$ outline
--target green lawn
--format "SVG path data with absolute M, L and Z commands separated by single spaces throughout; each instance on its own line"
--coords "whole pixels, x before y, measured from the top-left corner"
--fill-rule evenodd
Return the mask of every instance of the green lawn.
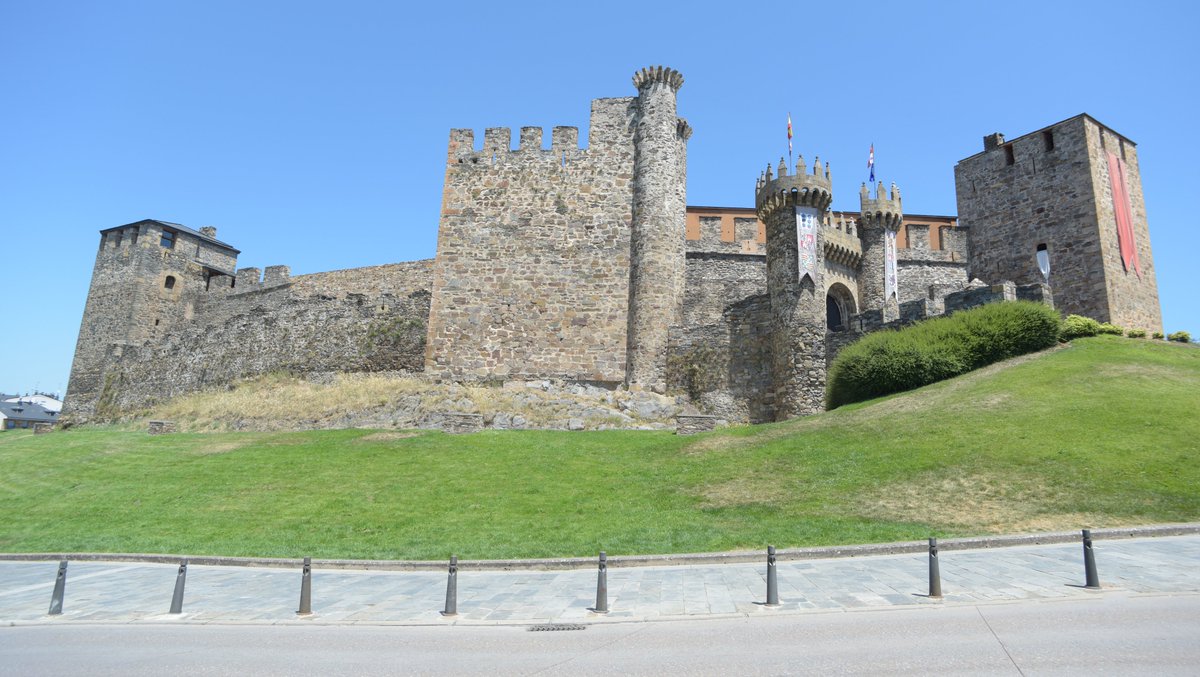
M 0 432 L 0 552 L 81 551 L 409 559 L 589 556 L 602 549 L 613 555 L 872 542 L 942 536 L 1199 520 L 1200 505 L 1200 348 L 1100 336 L 914 391 L 855 405 L 806 419 L 682 438 L 663 432 L 496 431 L 458 437 L 435 432 L 335 431 L 148 435 L 137 429 L 85 428 L 37 436 L 22 432 Z

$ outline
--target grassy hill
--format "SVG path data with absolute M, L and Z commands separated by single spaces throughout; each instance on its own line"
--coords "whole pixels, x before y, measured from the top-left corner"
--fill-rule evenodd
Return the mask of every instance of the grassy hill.
M 1107 336 L 999 364 L 926 388 L 780 424 L 732 428 L 692 438 L 654 431 L 497 431 L 457 437 L 430 431 L 326 430 L 322 431 L 149 435 L 125 428 L 79 428 L 51 435 L 0 432 L 0 551 L 88 551 L 411 559 L 567 556 L 698 551 L 850 543 L 1200 519 L 1200 348 Z

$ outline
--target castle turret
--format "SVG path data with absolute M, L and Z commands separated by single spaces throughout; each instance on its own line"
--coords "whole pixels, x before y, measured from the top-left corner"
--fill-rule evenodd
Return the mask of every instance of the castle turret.
M 218 287 L 231 285 L 238 250 L 215 239 L 215 229 L 198 231 L 177 224 L 154 220 L 145 220 L 103 230 L 83 316 L 64 404 L 64 416 L 79 423 L 104 413 L 105 403 L 116 402 L 122 385 L 118 373 L 113 367 L 120 362 L 124 353 L 161 338 L 168 331 L 191 317 L 196 299 L 201 295 Z M 173 365 L 163 364 L 162 369 L 171 369 Z
M 791 176 L 781 159 L 777 178 L 769 166 L 757 183 L 755 204 L 758 217 L 766 226 L 767 284 L 771 308 L 771 340 L 773 395 L 775 418 L 779 420 L 823 411 L 826 376 L 826 295 L 824 279 L 824 244 L 821 224 L 833 197 L 828 171 L 821 171 L 819 159 L 810 174 L 801 156 Z
M 669 327 L 681 322 L 685 258 L 686 200 L 686 142 L 691 133 L 690 127 L 676 115 L 676 95 L 684 80 L 677 71 L 660 66 L 642 69 L 634 75 L 633 82 L 639 93 L 635 101 L 634 163 L 629 320 L 627 347 L 628 363 L 626 381 L 629 386 L 648 388 L 661 392 L 666 388 L 666 358 Z
M 864 310 L 882 309 L 885 322 L 899 318 L 899 284 L 897 268 L 896 236 L 903 219 L 900 190 L 892 183 L 890 195 L 880 182 L 873 198 L 865 183 L 860 190 L 861 218 L 859 229 L 862 241 L 862 259 L 859 277 L 860 298 Z

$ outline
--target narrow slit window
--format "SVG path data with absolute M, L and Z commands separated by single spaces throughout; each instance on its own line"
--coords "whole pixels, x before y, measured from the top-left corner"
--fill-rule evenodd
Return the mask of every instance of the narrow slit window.
M 1015 164 L 1015 158 L 1013 146 L 1010 144 L 1005 146 L 1005 159 L 1006 165 L 1010 165 L 1010 166 Z
M 1054 140 L 1052 131 L 1046 130 L 1042 134 L 1044 145 L 1046 151 L 1050 151 L 1054 150 Z

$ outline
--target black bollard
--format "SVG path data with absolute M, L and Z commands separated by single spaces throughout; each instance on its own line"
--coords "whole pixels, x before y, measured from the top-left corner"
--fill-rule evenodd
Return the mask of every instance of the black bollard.
M 302 581 L 299 608 L 296 613 L 299 615 L 308 615 L 312 614 L 311 607 L 311 558 L 306 556 L 303 560 Z
M 441 613 L 445 616 L 452 616 L 457 615 L 456 605 L 457 607 L 457 575 L 458 563 L 457 556 L 452 555 L 450 559 L 446 596 L 445 608 Z
M 776 548 L 772 545 L 768 545 L 767 572 L 767 595 L 766 606 L 778 606 L 779 602 L 776 567 Z
M 608 613 L 607 586 L 606 570 L 607 568 L 606 553 L 601 551 L 599 555 L 599 563 L 596 593 L 596 602 L 595 607 L 591 609 L 594 613 L 603 614 Z
M 1084 529 L 1082 532 L 1086 581 L 1084 587 L 1087 589 L 1101 589 L 1096 567 L 1090 530 Z
M 188 563 L 186 558 L 181 561 L 178 568 L 178 572 L 169 613 L 174 614 L 181 614 L 183 601 L 186 577 Z
M 63 601 L 64 601 L 66 573 L 68 562 L 65 560 L 61 560 L 58 570 L 48 613 L 50 615 L 58 615 L 62 613 Z
M 941 598 L 942 596 L 940 573 L 940 568 L 938 558 L 938 547 L 936 538 L 929 538 L 929 592 L 928 596 L 931 598 Z

